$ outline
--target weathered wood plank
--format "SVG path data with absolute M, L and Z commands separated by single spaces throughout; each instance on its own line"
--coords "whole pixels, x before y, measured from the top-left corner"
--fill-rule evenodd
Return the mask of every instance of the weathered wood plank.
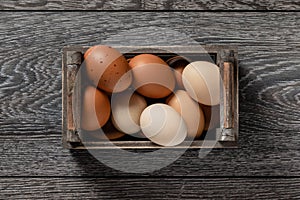
M 300 194 L 299 190 L 300 184 L 300 179 L 268 179 L 266 178 L 256 179 L 234 178 L 236 179 L 202 178 L 197 178 L 193 179 L 189 178 L 180 179 L 176 178 L 161 178 L 157 179 L 153 178 L 121 178 L 119 179 L 91 178 L 6 178 L 0 178 L 1 192 L 1 197 L 8 199 L 90 199 L 181 199 L 270 199 L 300 199 Z
M 295 0 L 290 0 L 286 1 L 282 0 L 257 1 L 245 0 L 237 0 L 229 1 L 225 0 L 221 1 L 213 0 L 196 0 L 192 1 L 168 0 L 114 0 L 107 1 L 103 0 L 91 0 L 87 1 L 73 0 L 7 0 L 0 3 L 0 9 L 9 10 L 17 10 L 21 9 L 24 10 L 28 9 L 33 10 L 51 10 L 55 9 L 62 10 L 129 10 L 127 9 L 134 10 L 221 10 L 219 9 L 228 10 L 285 10 L 287 9 L 292 10 L 296 10 L 300 8 L 300 3 Z
M 299 176 L 300 158 L 299 148 L 295 146 L 288 147 L 277 144 L 270 144 L 263 147 L 261 143 L 256 144 L 251 138 L 248 145 L 244 145 L 239 149 L 216 149 L 212 151 L 204 158 L 199 158 L 199 151 L 195 150 L 190 150 L 172 164 L 155 172 L 145 174 L 135 173 L 127 173 L 113 169 L 100 162 L 91 155 L 86 150 L 74 150 L 70 151 L 61 147 L 61 140 L 58 136 L 47 133 L 46 137 L 36 136 L 22 136 L 16 137 L 10 136 L 6 136 L 6 140 L 1 137 L 0 172 L 0 176 L 103 176 L 135 176 L 139 175 L 148 176 L 237 176 Z M 147 164 L 152 163 L 161 163 L 165 161 L 165 156 L 157 156 L 155 160 L 148 158 L 138 159 L 131 162 L 132 166 L 138 166 L 140 170 L 147 170 Z M 112 157 L 112 155 L 117 155 L 118 151 L 114 150 L 99 150 L 103 158 L 102 162 Z M 284 142 L 286 145 L 293 137 L 289 137 Z M 142 153 L 147 151 L 137 150 Z M 247 141 L 242 141 L 247 144 Z
M 300 112 L 299 103 L 300 83 L 299 42 L 300 34 L 299 28 L 300 13 L 185 13 L 181 12 L 171 13 L 81 13 L 74 12 L 70 13 L 0 13 L 0 20 L 0 92 L 0 111 L 1 175 L 99 175 L 99 176 L 124 174 L 111 169 L 99 163 L 84 151 L 70 152 L 61 148 L 61 48 L 67 45 L 93 45 L 105 41 L 111 44 L 122 45 L 129 41 L 135 44 L 148 44 L 153 38 L 160 40 L 162 35 L 150 34 L 148 40 L 140 41 L 140 34 L 153 33 L 154 27 L 146 32 L 136 28 L 148 27 L 149 23 L 155 27 L 170 27 L 175 30 L 185 33 L 202 44 L 219 44 L 238 45 L 240 68 L 240 118 L 239 149 L 231 150 L 215 150 L 203 159 L 198 159 L 198 151 L 190 151 L 173 164 L 150 175 L 225 175 L 299 175 L 300 157 Z M 170 37 L 168 43 L 181 43 L 180 39 Z M 125 37 L 119 31 L 133 30 L 131 34 Z M 112 152 L 102 151 L 108 155 Z M 110 38 L 114 34 L 118 36 Z
M 143 4 L 141 0 L 112 0 L 108 1 L 104 0 L 83 0 L 85 1 L 79 0 L 29 0 L 9 0 L 0 2 L 0 9 L 5 10 L 62 10 L 139 10 L 144 8 Z
M 292 0 L 287 1 L 275 0 L 266 1 L 258 0 L 260 1 L 244 0 L 239 0 L 229 1 L 225 0 L 221 1 L 215 0 L 195 0 L 191 1 L 171 0 L 150 0 L 145 2 L 145 9 L 166 10 L 284 10 L 288 9 L 292 10 L 296 10 L 300 8 L 299 2 Z

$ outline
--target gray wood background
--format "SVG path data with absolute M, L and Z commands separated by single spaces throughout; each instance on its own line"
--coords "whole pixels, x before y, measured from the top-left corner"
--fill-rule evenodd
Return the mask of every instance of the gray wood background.
M 38 9 L 48 9 L 71 10 L 75 9 L 78 10 L 82 9 L 105 10 L 133 10 L 131 9 L 139 10 L 143 9 L 148 10 L 183 10 L 181 9 L 188 10 L 216 10 L 220 9 L 229 10 L 241 10 L 245 9 L 256 10 L 296 10 L 300 8 L 300 4 L 298 0 L 267 0 L 269 1 L 261 0 L 224 0 L 220 1 L 216 0 L 188 0 L 184 1 L 180 0 L 108 0 L 61 0 L 2 0 L 0 3 L 0 9 L 10 10 L 13 9 Z
M 300 59 L 300 13 L 290 12 L 263 13 L 249 12 L 244 13 L 178 12 L 47 12 L 1 12 L 0 17 L 0 150 L 0 199 L 25 199 L 33 198 L 46 199 L 80 199 L 84 197 L 91 199 L 195 199 L 199 198 L 266 199 L 276 198 L 285 199 L 300 199 Z M 240 65 L 240 103 L 240 136 L 238 149 L 215 149 L 202 159 L 198 159 L 198 150 L 189 150 L 179 159 L 169 166 L 153 173 L 139 175 L 123 173 L 103 165 L 85 151 L 71 151 L 61 148 L 61 80 L 61 50 L 64 45 L 95 45 L 124 30 L 146 27 L 150 25 L 160 27 L 165 27 L 185 33 L 201 44 L 225 44 L 238 46 Z M 190 1 L 186 4 L 174 4 L 169 1 L 131 1 L 127 4 L 122 4 L 117 1 L 98 3 L 91 1 L 85 5 L 63 1 L 22 1 L 1 1 L 0 8 L 37 9 L 60 8 L 65 9 L 100 8 L 133 9 L 148 8 L 152 9 L 177 8 L 211 8 L 209 1 Z M 270 1 L 266 5 L 260 0 L 253 4 L 245 1 L 231 1 L 230 6 L 225 3 L 218 4 L 217 8 L 231 8 L 231 4 L 238 5 L 240 9 L 265 8 L 298 8 L 300 4 L 295 1 Z M 137 31 L 127 38 L 138 42 L 138 36 L 143 33 Z M 126 38 L 114 37 L 111 44 L 120 44 Z M 100 152 L 109 156 L 115 152 L 107 150 Z M 140 167 L 143 168 L 146 160 L 140 160 Z

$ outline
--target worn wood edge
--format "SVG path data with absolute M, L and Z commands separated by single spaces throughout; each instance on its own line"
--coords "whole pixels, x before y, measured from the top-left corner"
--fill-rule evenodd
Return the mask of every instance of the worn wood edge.
M 79 138 L 75 129 L 75 125 L 73 109 L 73 96 L 76 95 L 76 91 L 74 90 L 76 77 L 80 62 L 80 57 L 79 59 L 76 51 L 70 51 L 66 49 L 68 48 L 63 48 L 62 53 L 62 139 L 63 147 L 68 149 L 72 148 L 71 142 L 80 142 Z M 75 54 L 75 59 L 74 57 Z
M 63 93 L 62 98 L 62 144 L 64 148 L 72 148 L 68 145 L 67 136 L 68 132 L 67 121 L 67 116 L 64 112 L 67 108 L 67 96 L 66 94 L 68 89 L 67 86 L 67 62 L 66 57 L 67 59 L 67 53 L 68 49 L 67 48 L 63 48 L 62 51 L 62 95 Z
M 120 148 L 125 149 L 189 149 L 187 148 L 192 149 L 205 148 L 209 149 L 216 148 L 238 148 L 238 143 L 234 141 L 229 142 L 229 141 L 224 142 L 220 141 L 210 141 L 206 140 L 204 141 L 201 140 L 197 141 L 186 141 L 177 146 L 168 147 L 166 146 L 160 146 L 155 144 L 150 141 L 122 141 L 94 142 L 83 142 L 83 146 L 81 143 L 77 147 L 75 143 L 74 145 L 73 143 L 72 149 L 116 149 Z
M 238 110 L 239 104 L 239 89 L 238 91 L 239 84 L 238 75 L 239 71 L 238 62 L 238 53 L 237 49 L 226 49 L 219 52 L 218 56 L 220 69 L 220 73 L 222 78 L 222 81 L 220 85 L 223 89 L 221 91 L 220 105 L 224 108 L 220 110 L 221 132 L 219 136 L 219 141 L 237 141 L 238 137 L 239 123 L 239 108 Z
M 154 46 L 124 46 L 112 45 L 112 47 L 117 49 L 122 53 L 130 52 L 137 53 L 141 53 L 141 50 L 145 49 L 149 50 L 154 48 L 154 52 L 158 50 L 157 49 L 174 51 L 180 53 L 208 53 L 206 52 L 218 53 L 219 49 L 228 50 L 232 50 L 236 53 L 238 51 L 238 47 L 235 45 L 226 45 L 222 44 L 218 45 L 211 45 L 207 44 L 205 45 L 199 45 L 179 46 L 163 46 L 165 45 L 158 46 L 152 45 Z M 76 51 L 84 53 L 90 46 L 70 45 L 63 47 L 63 51 Z
M 224 128 L 231 128 L 234 126 L 233 123 L 233 114 L 234 110 L 233 105 L 234 99 L 232 99 L 234 94 L 233 93 L 233 89 L 234 85 L 233 83 L 234 79 L 233 74 L 234 67 L 232 62 L 229 62 L 225 61 L 223 65 L 224 65 L 224 74 L 223 79 L 225 87 L 226 92 L 225 94 L 226 98 L 224 98 L 224 113 L 227 115 L 223 124 Z

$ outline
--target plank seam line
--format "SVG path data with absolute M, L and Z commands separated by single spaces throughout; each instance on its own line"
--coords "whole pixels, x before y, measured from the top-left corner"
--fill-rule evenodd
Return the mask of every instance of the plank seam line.
M 300 176 L 147 176 L 143 175 L 139 176 L 129 176 L 131 175 L 125 176 L 121 176 L 115 175 L 117 176 L 0 176 L 0 179 L 6 179 L 29 178 L 34 179 L 47 178 L 51 179 L 52 178 L 56 179 L 60 178 L 73 179 L 71 178 L 78 179 L 82 179 L 80 178 L 87 179 L 91 178 L 116 179 L 120 179 L 124 178 L 129 179 L 143 179 L 147 178 L 152 179 L 300 179 Z
M 300 12 L 300 10 L 274 10 L 248 10 L 244 9 L 230 10 L 224 10 L 220 9 L 212 10 L 191 10 L 193 9 L 187 10 L 179 10 L 181 9 L 175 10 L 145 10 L 147 9 L 141 10 L 134 10 L 130 9 L 126 10 L 108 10 L 110 9 L 104 10 L 76 10 L 72 9 L 68 10 L 55 10 L 51 9 L 47 10 L 43 9 L 42 10 L 28 9 L 8 10 L 10 9 L 6 10 L 0 10 L 0 12 L 235 12 L 233 13 L 244 12 L 258 13 L 262 12 L 267 13 L 277 12 L 275 13 L 281 12 L 285 12 L 283 13 L 290 12 Z

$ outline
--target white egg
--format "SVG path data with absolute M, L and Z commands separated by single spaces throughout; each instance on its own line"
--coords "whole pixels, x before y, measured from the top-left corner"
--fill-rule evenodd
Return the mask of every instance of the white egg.
M 144 98 L 144 97 L 132 92 L 131 90 L 127 90 L 127 91 L 120 93 L 116 93 L 112 95 L 112 122 L 113 124 L 118 130 L 128 134 L 132 134 L 137 132 L 141 130 L 139 124 L 140 120 L 140 116 L 142 112 L 147 106 L 147 104 Z
M 215 105 L 219 104 L 220 100 L 220 74 L 219 67 L 211 62 L 203 61 L 196 61 L 187 65 L 184 69 L 182 75 L 183 83 L 184 87 L 190 96 L 195 100 L 202 104 L 209 105 Z
M 187 135 L 187 128 L 186 124 L 180 114 L 176 112 L 173 108 L 165 104 L 157 103 L 149 106 L 142 112 L 140 119 L 140 124 L 143 134 L 147 137 L 153 142 L 160 145 L 165 146 L 174 146 L 179 144 L 183 142 Z

